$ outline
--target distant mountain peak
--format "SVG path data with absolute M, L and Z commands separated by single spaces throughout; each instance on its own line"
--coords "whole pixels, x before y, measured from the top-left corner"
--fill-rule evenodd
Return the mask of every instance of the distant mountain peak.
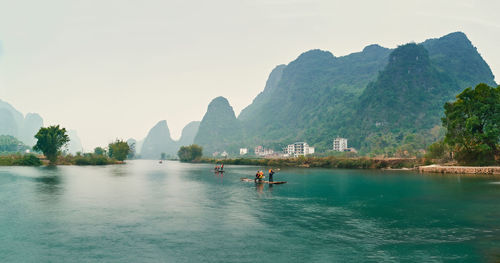
M 150 159 L 159 158 L 162 152 L 168 154 L 173 154 L 177 151 L 177 147 L 175 142 L 171 138 L 169 129 L 166 120 L 161 120 L 152 128 L 150 130 L 147 135 L 141 148 L 141 154 L 143 158 Z
M 228 100 L 226 100 L 228 99 L 222 96 L 219 96 L 215 98 L 210 102 L 209 107 L 215 105 L 223 104 L 228 105 L 230 105 Z
M 229 102 L 225 97 L 220 96 L 213 99 L 208 106 L 207 113 L 224 114 L 224 115 L 235 116 L 234 110 L 233 109 Z
M 301 54 L 296 60 L 297 61 L 309 61 L 326 60 L 330 60 L 335 58 L 335 57 L 331 52 L 318 49 L 312 49 Z
M 470 41 L 465 33 L 460 31 L 456 31 L 458 32 L 453 32 L 441 37 L 440 39 L 448 39 L 461 40 L 465 40 L 469 42 L 471 42 Z
M 361 51 L 364 52 L 370 52 L 383 50 L 387 49 L 377 44 L 372 44 L 367 46 Z
M 162 120 L 158 122 L 151 130 L 155 130 L 160 131 L 164 133 L 170 137 L 170 131 L 166 120 Z
M 227 151 L 236 152 L 236 146 L 232 145 L 228 142 L 232 142 L 238 138 L 242 138 L 240 125 L 231 106 L 226 98 L 220 96 L 212 100 L 209 105 L 207 111 L 199 125 L 198 132 L 194 140 L 195 143 L 204 147 L 204 152 L 210 154 L 217 151 L 221 152 L 225 150 Z

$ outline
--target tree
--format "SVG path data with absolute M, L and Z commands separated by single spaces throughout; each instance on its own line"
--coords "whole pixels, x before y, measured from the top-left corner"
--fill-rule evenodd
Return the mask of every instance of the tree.
M 425 155 L 426 158 L 435 159 L 440 159 L 442 160 L 447 158 L 449 153 L 446 145 L 443 140 L 440 140 L 434 143 L 429 146 L 426 154 Z
M 189 146 L 182 146 L 177 153 L 181 162 L 189 162 L 201 158 L 203 149 L 202 147 L 195 144 L 193 144 Z
M 136 151 L 135 147 L 136 143 L 134 142 L 128 142 L 127 140 L 127 144 L 128 144 L 130 149 L 128 155 L 127 154 L 127 159 L 133 159 L 135 156 Z
M 118 139 L 114 142 L 109 144 L 108 147 L 108 151 L 109 157 L 113 158 L 117 160 L 122 161 L 126 159 L 130 151 L 130 147 L 127 142 Z
M 500 136 L 500 87 L 494 88 L 482 83 L 473 88 L 468 88 L 458 95 L 456 102 L 449 102 L 444 105 L 446 117 L 442 118 L 443 125 L 447 130 L 445 137 L 445 143 L 451 146 L 457 160 L 462 164 L 485 165 L 494 163 L 495 157 L 498 153 Z
M 51 165 L 55 165 L 58 157 L 61 153 L 61 148 L 65 146 L 70 141 L 69 137 L 66 133 L 66 128 L 60 128 L 58 124 L 55 126 L 50 126 L 46 128 L 42 127 L 34 137 L 37 139 L 37 144 L 32 148 L 37 151 L 41 151 L 46 157 L 49 161 Z
M 106 153 L 105 149 L 104 149 L 101 147 L 96 147 L 94 150 L 94 154 L 99 155 L 105 155 Z

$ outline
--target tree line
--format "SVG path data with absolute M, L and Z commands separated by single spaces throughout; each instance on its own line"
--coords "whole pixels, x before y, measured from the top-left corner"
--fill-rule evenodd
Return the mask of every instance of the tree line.
M 445 117 L 442 118 L 442 123 L 446 131 L 445 138 L 429 146 L 429 157 L 438 159 L 447 160 L 455 159 L 459 164 L 470 165 L 485 165 L 500 164 L 500 86 L 494 88 L 482 83 L 473 88 L 467 88 L 459 94 L 454 102 L 447 102 L 444 106 L 444 111 Z

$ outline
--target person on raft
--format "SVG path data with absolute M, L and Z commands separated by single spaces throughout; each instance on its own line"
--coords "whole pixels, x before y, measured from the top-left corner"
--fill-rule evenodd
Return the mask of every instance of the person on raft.
M 274 173 L 275 173 L 273 169 L 271 169 L 273 168 L 269 169 L 269 182 L 273 182 L 273 177 Z
M 258 179 L 260 183 L 264 177 L 264 175 L 263 171 L 257 171 L 257 173 L 256 173 L 254 181 L 257 182 Z

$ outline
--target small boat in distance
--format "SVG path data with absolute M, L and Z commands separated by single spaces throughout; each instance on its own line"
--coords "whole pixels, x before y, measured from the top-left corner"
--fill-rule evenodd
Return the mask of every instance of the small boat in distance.
M 226 172 L 224 170 L 224 164 L 220 164 L 222 165 L 216 165 L 214 168 L 214 173 L 222 173 Z

